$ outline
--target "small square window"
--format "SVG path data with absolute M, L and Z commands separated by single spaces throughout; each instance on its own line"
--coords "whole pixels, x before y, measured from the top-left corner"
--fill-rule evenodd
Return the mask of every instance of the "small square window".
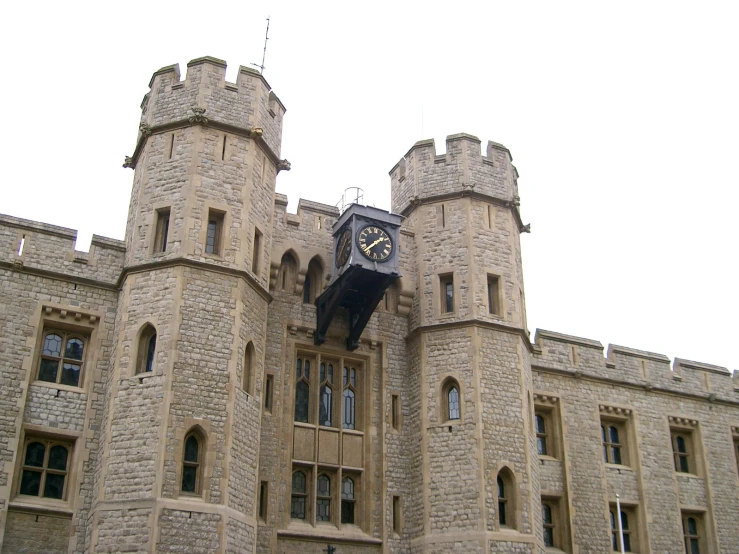
M 448 274 L 440 276 L 441 306 L 441 312 L 442 314 L 454 312 L 454 287 L 453 274 Z
M 168 239 L 168 234 L 170 222 L 170 215 L 171 211 L 170 208 L 164 208 L 156 210 L 156 224 L 154 244 L 154 253 L 162 253 L 166 251 Z
M 222 245 L 222 239 L 224 216 L 224 212 L 213 210 L 209 210 L 208 215 L 206 237 L 205 252 L 208 254 L 221 255 Z

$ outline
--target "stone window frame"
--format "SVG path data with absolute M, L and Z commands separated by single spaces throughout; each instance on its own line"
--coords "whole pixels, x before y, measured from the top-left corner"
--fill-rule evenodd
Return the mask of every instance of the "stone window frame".
M 463 423 L 464 412 L 463 389 L 457 375 L 446 375 L 442 380 L 439 389 L 439 421 L 444 425 L 457 425 Z M 449 396 L 453 388 L 456 388 L 458 395 L 458 417 L 452 419 L 450 411 L 451 407 L 449 403 Z
M 732 430 L 733 448 L 737 469 L 737 478 L 739 478 L 739 425 L 735 425 L 737 426 L 732 426 Z
M 518 497 L 518 485 L 516 473 L 509 464 L 505 463 L 498 468 L 495 476 L 494 491 L 494 503 L 496 515 L 494 522 L 496 530 L 501 531 L 517 531 L 520 527 L 520 517 L 519 510 L 520 500 Z M 504 495 L 500 496 L 501 483 Z M 501 504 L 504 504 L 503 510 L 501 510 Z
M 248 340 L 244 348 L 244 355 L 242 367 L 241 390 L 249 396 L 254 396 L 255 383 L 256 379 L 257 358 L 256 349 L 252 340 Z
M 224 258 L 228 246 L 227 235 L 227 231 L 230 226 L 230 216 L 228 206 L 217 204 L 209 204 L 204 207 L 204 217 L 202 221 L 199 239 L 200 244 L 202 244 L 202 256 L 209 258 L 220 259 Z M 215 223 L 214 236 L 214 243 L 211 252 L 208 252 L 209 229 L 213 221 Z
M 313 498 L 311 483 L 312 485 L 313 466 L 308 466 L 294 464 L 290 476 L 290 519 L 293 520 L 312 522 L 313 506 L 312 498 Z M 301 518 L 293 516 L 293 503 L 296 498 L 303 498 L 303 514 L 305 517 Z M 302 473 L 305 479 L 305 491 L 294 491 L 294 479 L 296 473 Z
M 22 445 L 18 452 L 15 463 L 15 473 L 9 480 L 12 484 L 9 507 L 40 506 L 50 511 L 62 511 L 66 513 L 78 497 L 72 492 L 77 489 L 79 478 L 80 451 L 85 448 L 78 448 L 77 440 L 82 436 L 81 432 L 70 431 L 59 429 L 52 429 L 32 424 L 24 424 L 21 430 L 18 445 Z M 20 494 L 20 489 L 23 473 L 27 444 L 36 440 L 68 446 L 68 455 L 64 494 L 62 499 L 58 499 Z
M 32 368 L 29 372 L 31 376 L 31 383 L 35 386 L 42 386 L 58 390 L 77 392 L 83 391 L 90 386 L 93 380 L 89 376 L 90 372 L 94 370 L 97 360 L 97 354 L 96 350 L 98 325 L 100 318 L 98 314 L 83 311 L 73 308 L 56 305 L 45 304 L 40 307 L 40 321 L 35 330 L 34 347 L 32 362 Z M 82 339 L 85 343 L 78 385 L 67 385 L 57 382 L 39 380 L 38 376 L 42 357 L 42 352 L 46 335 L 54 331 L 59 331 Z
M 625 552 L 632 552 L 637 553 L 642 552 L 641 543 L 639 511 L 639 504 L 621 500 L 620 503 L 622 522 L 624 537 L 624 543 L 628 542 L 628 550 L 625 546 Z M 618 535 L 618 520 L 614 519 L 616 517 L 617 505 L 616 501 L 609 501 L 608 510 L 608 518 L 609 532 L 612 552 L 620 553 L 620 538 Z
M 635 446 L 633 434 L 633 412 L 631 408 L 619 406 L 599 404 L 600 418 L 599 436 L 601 440 L 603 463 L 608 467 L 633 467 L 635 458 Z M 613 442 L 612 429 L 616 430 L 619 442 Z M 614 449 L 618 449 L 620 460 L 615 462 Z
M 325 269 L 319 256 L 315 255 L 309 262 L 307 271 L 303 282 L 302 301 L 303 304 L 314 304 L 317 297 L 322 293 L 323 277 Z
M 171 215 L 172 211 L 170 205 L 158 205 L 154 207 L 151 227 L 153 231 L 151 250 L 153 255 L 160 254 L 165 254 L 167 251 L 167 246 L 169 242 L 169 232 L 171 225 Z
M 357 509 L 361 495 L 361 474 L 348 471 L 342 471 L 341 483 L 339 483 L 340 489 L 338 492 L 339 500 L 339 510 L 338 517 L 342 526 L 349 525 L 357 526 L 359 513 Z M 344 481 L 349 478 L 353 484 L 353 499 L 344 498 Z M 344 522 L 344 507 L 345 503 L 351 503 L 354 522 Z
M 298 276 L 300 265 L 299 258 L 294 250 L 291 248 L 284 252 L 280 259 L 274 286 L 274 290 L 286 292 L 290 294 L 294 293 L 297 289 Z
M 565 528 L 564 519 L 562 515 L 562 498 L 558 496 L 543 495 L 541 498 L 542 522 L 542 538 L 546 548 L 552 548 L 564 550 L 565 536 Z M 546 541 L 546 529 L 551 529 L 552 544 L 550 546 Z M 545 506 L 549 508 L 550 518 L 548 523 L 545 517 Z
M 157 348 L 157 331 L 155 325 L 147 320 L 140 328 L 137 334 L 136 344 L 137 346 L 135 358 L 135 375 L 142 377 L 148 375 L 152 375 L 159 372 L 155 372 Z
M 534 401 L 533 432 L 537 439 L 537 454 L 539 458 L 556 460 L 562 458 L 561 449 L 561 435 L 558 424 L 559 420 L 559 398 L 548 394 L 534 393 Z M 541 434 L 538 426 L 537 417 L 542 417 L 545 425 L 545 433 L 543 434 L 546 441 L 547 451 L 543 454 L 539 452 L 539 438 Z
M 434 303 L 437 307 L 439 317 L 451 317 L 457 314 L 459 301 L 454 271 L 445 271 L 437 274 L 438 290 L 438 301 Z M 449 309 L 449 300 L 446 293 L 447 287 L 451 287 L 451 309 Z
M 504 318 L 503 305 L 504 296 L 503 293 L 503 278 L 500 274 L 488 271 L 487 273 L 486 286 L 486 293 L 487 315 L 499 318 Z M 494 284 L 494 292 L 492 285 Z
M 685 552 L 692 554 L 692 550 L 688 548 L 688 541 L 696 541 L 701 554 L 712 552 L 711 547 L 709 543 L 710 539 L 707 529 L 706 520 L 706 513 L 700 510 L 686 509 L 681 509 L 681 527 Z M 692 519 L 696 525 L 695 533 L 690 529 L 688 521 Z
M 696 419 L 677 416 L 668 416 L 670 444 L 670 451 L 672 455 L 672 467 L 676 475 L 695 476 L 700 477 L 704 477 L 704 470 L 701 444 L 699 428 L 699 423 Z M 686 448 L 686 452 L 681 452 L 677 449 L 681 438 Z M 685 460 L 687 464 L 687 471 L 679 469 L 680 460 Z
M 175 486 L 173 494 L 174 498 L 180 497 L 195 500 L 202 499 L 206 501 L 210 501 L 210 485 L 216 456 L 214 440 L 212 440 L 212 429 L 209 421 L 189 417 L 184 420 L 182 427 L 176 429 L 174 439 L 177 443 L 175 464 L 174 468 L 175 474 Z M 186 440 L 194 432 L 198 434 L 200 439 L 199 448 L 199 473 L 197 477 L 196 493 L 182 491 L 182 478 L 184 463 L 184 455 Z

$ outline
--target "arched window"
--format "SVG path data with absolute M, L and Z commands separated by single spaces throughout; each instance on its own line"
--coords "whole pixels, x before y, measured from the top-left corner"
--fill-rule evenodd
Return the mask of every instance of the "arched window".
M 79 386 L 84 357 L 85 339 L 77 335 L 62 331 L 50 331 L 45 334 L 38 370 L 38 380 L 72 386 Z
M 66 495 L 66 479 L 69 469 L 71 445 L 55 441 L 33 438 L 27 440 L 19 490 L 19 494 L 54 499 L 63 499 Z
M 156 330 L 151 324 L 146 324 L 142 329 L 139 334 L 138 350 L 137 355 L 136 373 L 152 372 L 153 370 L 156 348 L 157 335 Z
M 622 464 L 622 455 L 621 457 L 622 444 L 620 440 L 619 431 L 618 427 L 614 424 L 602 424 L 601 428 L 604 456 L 605 463 Z
M 500 527 L 515 528 L 515 489 L 514 485 L 515 481 L 513 474 L 506 466 L 499 471 L 497 478 L 497 490 L 498 522 Z
M 341 500 L 341 523 L 346 524 L 351 524 L 355 523 L 355 481 L 350 477 L 344 477 L 342 481 Z
M 316 508 L 316 521 L 331 521 L 331 482 L 329 477 L 325 474 L 319 474 L 317 481 Z
M 548 547 L 555 547 L 555 527 L 552 508 L 550 504 L 546 503 L 542 503 L 542 514 L 543 534 L 544 544 Z
M 333 411 L 332 407 L 333 399 L 334 375 L 334 365 L 330 362 L 321 362 L 320 366 L 319 417 L 319 425 L 327 426 L 329 427 L 333 426 Z
M 312 258 L 309 264 L 304 283 L 303 292 L 303 303 L 314 303 L 316 298 L 322 292 L 321 288 L 323 275 L 323 268 L 318 256 Z
M 294 420 L 298 422 L 308 423 L 310 411 L 309 409 L 310 399 L 310 381 L 311 361 L 306 358 L 298 357 L 296 363 L 296 383 Z
M 201 490 L 203 438 L 198 431 L 193 430 L 186 435 L 184 440 L 181 491 L 185 493 L 200 494 Z
M 252 382 L 254 373 L 255 361 L 255 350 L 252 342 L 249 341 L 245 349 L 245 355 L 243 367 L 242 386 L 243 391 L 251 395 L 253 391 L 252 386 Z
M 291 509 L 291 518 L 306 520 L 306 515 L 307 481 L 306 475 L 302 470 L 293 471 L 292 478 Z
M 628 514 L 624 511 L 620 512 L 623 537 L 624 552 L 632 552 L 631 545 L 631 531 L 629 527 L 629 519 Z M 615 552 L 621 552 L 620 543 L 618 522 L 615 509 L 610 509 L 610 518 L 612 530 L 612 547 Z
M 344 429 L 356 429 L 356 406 L 357 384 L 357 369 L 348 365 L 343 368 L 343 416 L 342 425 Z
M 695 517 L 683 515 L 683 527 L 685 548 L 685 552 L 689 554 L 700 554 L 700 534 L 698 521 Z
M 535 421 L 537 444 L 537 451 L 539 455 L 548 455 L 547 441 L 548 435 L 546 427 L 546 419 L 542 414 L 536 413 L 535 416 Z
M 444 383 L 442 387 L 443 401 L 442 400 L 443 417 L 444 421 L 461 420 L 461 400 L 459 383 L 452 378 L 448 378 Z
M 286 252 L 282 257 L 277 282 L 277 288 L 280 290 L 291 293 L 295 291 L 295 286 L 297 278 L 297 274 L 298 264 L 295 258 L 291 252 Z

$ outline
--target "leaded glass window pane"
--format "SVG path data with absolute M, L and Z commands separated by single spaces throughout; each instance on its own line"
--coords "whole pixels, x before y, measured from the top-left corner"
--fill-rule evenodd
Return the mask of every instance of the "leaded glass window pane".
M 156 346 L 156 335 L 153 335 L 150 339 L 148 343 L 147 358 L 146 357 L 145 372 L 151 372 L 153 368 L 154 357 Z
M 45 452 L 45 446 L 39 442 L 32 442 L 27 445 L 24 465 L 35 467 L 43 467 Z
M 296 384 L 295 409 L 295 421 L 307 423 L 308 422 L 309 408 L 309 384 L 302 380 Z
M 65 352 L 65 358 L 68 358 L 76 360 L 82 360 L 83 356 L 84 344 L 80 339 L 72 338 L 67 341 Z
M 692 535 L 697 535 L 698 533 L 696 520 L 693 518 L 688 518 L 688 526 L 689 534 Z
M 327 385 L 322 385 L 320 392 L 320 425 L 328 426 L 332 426 L 332 389 Z
M 48 468 L 50 469 L 66 471 L 67 467 L 68 454 L 68 450 L 65 446 L 58 445 L 51 446 L 48 463 Z
M 343 393 L 343 428 L 348 429 L 355 429 L 355 393 L 350 389 L 345 389 Z
M 198 455 L 199 445 L 197 438 L 193 435 L 190 435 L 186 441 L 185 446 L 184 461 L 197 463 L 199 459 Z
M 328 382 L 333 384 L 333 364 L 328 364 L 327 378 Z
M 456 420 L 460 419 L 459 392 L 458 388 L 456 386 L 452 386 L 448 391 L 448 420 Z
M 498 490 L 498 494 L 499 498 L 505 498 L 505 486 L 503 481 L 501 477 L 498 477 L 497 480 Z
M 609 429 L 610 438 L 610 442 L 614 444 L 620 444 L 618 430 L 615 426 L 610 426 Z
M 205 252 L 211 254 L 215 253 L 215 246 L 217 226 L 217 222 L 211 219 L 208 223 L 207 232 L 206 247 Z
M 296 364 L 296 378 L 299 379 L 302 377 L 302 360 L 298 357 Z
M 300 471 L 293 472 L 292 481 L 292 489 L 293 493 L 306 493 L 306 477 L 304 473 Z
M 294 494 L 291 498 L 291 517 L 298 519 L 305 519 L 305 506 L 306 496 L 295 496 Z
M 621 455 L 621 451 L 620 447 L 615 446 L 611 448 L 612 454 L 612 463 L 617 464 L 621 464 L 622 462 Z
M 49 473 L 47 473 L 45 479 L 44 492 L 43 496 L 47 498 L 61 499 L 63 498 L 65 475 Z
M 537 450 L 539 455 L 547 455 L 546 437 L 537 437 Z
M 542 506 L 542 517 L 543 523 L 547 524 L 551 524 L 552 522 L 552 516 L 551 507 L 545 504 L 543 505 Z
M 319 475 L 317 482 L 317 496 L 330 496 L 330 480 L 328 476 L 321 474 L 323 475 Z
M 42 381 L 52 382 L 56 382 L 57 373 L 59 365 L 58 361 L 54 360 L 45 359 L 41 359 L 39 370 L 38 379 Z
M 81 370 L 81 366 L 77 364 L 65 363 L 62 366 L 62 372 L 60 382 L 62 384 L 72 386 L 78 386 L 79 382 L 80 374 Z
M 197 474 L 197 466 L 187 466 L 187 465 L 183 467 L 182 482 L 181 490 L 184 492 L 194 493 L 196 492 Z
M 348 477 L 344 477 L 342 481 L 341 504 L 341 522 L 344 523 L 351 524 L 355 523 L 354 508 L 355 499 L 354 492 L 354 480 Z
M 548 527 L 543 529 L 543 535 L 545 546 L 550 547 L 554 547 L 554 531 L 552 527 Z
M 317 485 L 316 518 L 317 521 L 330 521 L 331 515 L 330 478 L 323 474 L 318 476 Z
M 46 335 L 44 343 L 44 347 L 41 354 L 51 356 L 60 357 L 61 353 L 61 347 L 62 339 L 59 335 L 52 333 Z
M 38 496 L 40 491 L 40 487 L 42 472 L 24 470 L 22 476 L 19 494 Z
M 305 360 L 304 367 L 304 371 L 305 377 L 306 379 L 310 379 L 310 373 L 311 367 L 310 360 Z
M 326 365 L 325 363 L 321 363 L 320 366 L 320 381 L 323 382 L 326 380 Z
M 537 433 L 545 434 L 546 432 L 545 423 L 544 418 L 540 415 L 536 415 L 535 417 L 536 425 L 536 429 Z

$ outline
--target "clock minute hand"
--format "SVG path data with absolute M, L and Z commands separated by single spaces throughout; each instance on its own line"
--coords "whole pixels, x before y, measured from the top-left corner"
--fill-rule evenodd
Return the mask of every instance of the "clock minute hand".
M 385 239 L 384 237 L 380 237 L 375 241 L 362 250 L 366 251 L 364 252 L 367 252 L 372 248 L 379 243 L 384 241 Z

